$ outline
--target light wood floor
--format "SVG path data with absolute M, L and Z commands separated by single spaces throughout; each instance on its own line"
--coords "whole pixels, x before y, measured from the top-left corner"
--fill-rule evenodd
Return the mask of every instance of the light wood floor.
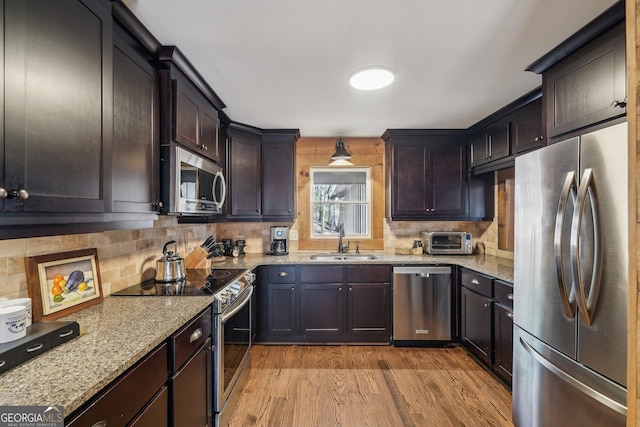
M 396 427 L 421 426 L 511 426 L 511 394 L 505 387 L 483 369 L 461 348 L 399 348 L 387 346 L 273 346 L 253 345 L 252 368 L 245 388 L 231 417 L 230 427 L 251 426 L 305 427 L 310 426 L 391 426 Z

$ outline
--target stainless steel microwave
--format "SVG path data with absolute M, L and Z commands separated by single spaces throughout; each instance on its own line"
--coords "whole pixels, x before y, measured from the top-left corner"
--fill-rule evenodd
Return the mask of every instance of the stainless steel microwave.
M 449 232 L 421 232 L 421 238 L 423 246 L 423 251 L 428 254 L 447 254 L 451 255 L 458 254 L 468 255 L 473 253 L 473 243 L 472 235 L 466 232 L 453 231 Z
M 208 159 L 190 152 L 178 146 L 165 147 L 163 161 L 168 161 L 168 178 L 163 180 L 164 187 L 163 198 L 168 198 L 169 206 L 165 204 L 164 208 L 167 213 L 191 215 L 205 215 L 221 213 L 226 198 L 226 183 L 222 167 Z

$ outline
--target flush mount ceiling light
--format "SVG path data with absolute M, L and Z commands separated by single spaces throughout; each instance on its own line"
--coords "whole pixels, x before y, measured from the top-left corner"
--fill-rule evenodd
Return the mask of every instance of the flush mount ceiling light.
M 346 149 L 345 145 L 345 141 L 340 137 L 336 142 L 335 147 L 336 151 L 331 157 L 332 163 L 331 161 L 330 166 L 352 166 L 353 164 L 349 161 L 352 157 L 350 153 Z
M 385 66 L 370 66 L 356 71 L 351 75 L 349 81 L 352 87 L 362 90 L 373 90 L 380 89 L 387 86 L 393 82 L 395 77 L 392 69 Z

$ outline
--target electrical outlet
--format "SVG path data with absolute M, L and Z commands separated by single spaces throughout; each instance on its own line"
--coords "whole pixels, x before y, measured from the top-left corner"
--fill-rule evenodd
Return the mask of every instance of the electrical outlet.
M 298 239 L 298 231 L 296 230 L 290 230 L 289 235 L 289 239 L 293 241 L 297 241 Z

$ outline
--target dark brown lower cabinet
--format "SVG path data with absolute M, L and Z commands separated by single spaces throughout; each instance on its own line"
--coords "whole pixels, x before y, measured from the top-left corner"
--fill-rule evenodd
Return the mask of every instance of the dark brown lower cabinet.
M 168 377 L 168 360 L 167 345 L 165 343 L 150 353 L 127 371 L 111 385 L 101 392 L 80 409 L 65 420 L 65 425 L 76 427 L 99 425 L 118 426 L 125 426 L 143 411 L 151 411 L 162 418 L 162 401 L 158 401 L 158 406 L 153 406 L 153 402 L 149 403 L 165 385 Z M 163 418 L 168 419 L 168 414 L 165 410 Z M 141 426 L 152 424 L 137 424 Z M 152 413 L 147 416 L 152 417 Z
M 513 350 L 513 318 L 512 310 L 508 307 L 498 304 L 494 304 L 494 356 L 493 367 L 497 374 L 511 386 L 512 380 Z
M 173 426 L 212 426 L 212 415 L 211 408 L 212 402 L 211 389 L 211 340 L 207 339 L 195 354 L 170 380 L 172 389 L 172 412 Z
M 314 337 L 332 338 L 337 337 L 343 338 L 346 332 L 345 326 L 344 287 L 343 283 L 303 283 L 301 286 L 301 308 L 300 312 L 301 324 L 301 333 L 308 339 L 313 340 Z
M 169 397 L 168 387 L 164 386 L 142 412 L 132 422 L 128 427 L 168 427 L 169 425 L 168 419 Z
M 474 292 L 462 286 L 461 293 L 461 335 L 463 344 L 475 355 L 489 365 L 492 363 L 491 352 L 492 338 L 492 300 L 485 296 Z
M 269 303 L 265 317 L 266 321 L 267 335 L 276 336 L 286 335 L 290 336 L 298 334 L 297 318 L 296 283 L 287 283 L 285 284 L 268 284 L 268 299 Z
M 257 300 L 258 310 L 257 341 L 274 342 L 389 342 L 391 334 L 391 268 L 387 265 L 366 266 L 315 265 L 311 266 L 272 266 L 258 270 Z

